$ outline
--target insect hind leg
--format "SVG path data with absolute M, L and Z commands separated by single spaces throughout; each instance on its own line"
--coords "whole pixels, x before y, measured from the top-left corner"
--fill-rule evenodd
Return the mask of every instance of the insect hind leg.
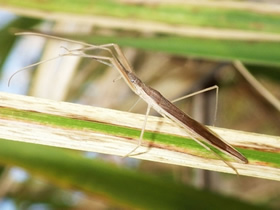
M 185 99 L 188 98 L 195 96 L 199 94 L 211 91 L 215 89 L 216 90 L 215 93 L 215 106 L 213 122 L 210 124 L 214 125 L 216 120 L 218 107 L 218 97 L 219 87 L 216 85 L 209 87 L 195 92 L 184 96 L 173 100 L 170 102 L 174 103 Z

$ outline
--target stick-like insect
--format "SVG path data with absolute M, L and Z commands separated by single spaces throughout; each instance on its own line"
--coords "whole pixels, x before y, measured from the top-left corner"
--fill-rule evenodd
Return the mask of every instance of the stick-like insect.
M 121 76 L 132 91 L 145 101 L 148 105 L 143 127 L 138 141 L 138 145 L 128 154 L 125 156 L 128 156 L 134 152 L 141 144 L 144 133 L 145 127 L 151 107 L 164 117 L 168 118 L 187 131 L 196 142 L 208 150 L 212 150 L 216 155 L 220 156 L 203 142 L 206 142 L 215 147 L 222 152 L 229 155 L 242 163 L 248 163 L 248 159 L 227 143 L 217 134 L 205 126 L 193 119 L 178 108 L 155 89 L 147 86 L 139 79 L 133 71 L 119 46 L 115 44 L 95 45 L 47 35 L 35 33 L 23 32 L 25 33 L 18 33 L 15 35 L 33 35 L 80 44 L 86 47 L 82 48 L 70 50 L 65 48 L 67 52 L 56 57 L 33 64 L 17 71 L 10 77 L 9 84 L 13 76 L 18 73 L 18 72 L 39 64 L 64 56 L 79 56 L 94 59 L 101 63 L 115 67 L 119 72 Z M 106 50 L 111 56 L 99 56 L 85 53 L 90 50 L 97 50 L 95 49 Z M 222 159 L 222 160 L 238 174 L 237 170 L 229 163 Z

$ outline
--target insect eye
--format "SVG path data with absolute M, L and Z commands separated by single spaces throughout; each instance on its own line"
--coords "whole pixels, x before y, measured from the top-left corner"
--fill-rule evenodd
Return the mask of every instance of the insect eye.
M 133 83 L 136 81 L 136 77 L 131 73 L 128 73 L 129 80 Z

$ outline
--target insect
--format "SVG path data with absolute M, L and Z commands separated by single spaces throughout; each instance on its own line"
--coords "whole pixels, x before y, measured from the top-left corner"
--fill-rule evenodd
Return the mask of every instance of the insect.
M 9 84 L 14 75 L 21 71 L 44 62 L 52 60 L 62 56 L 78 56 L 93 59 L 104 64 L 115 67 L 131 90 L 146 102 L 148 106 L 143 126 L 137 146 L 129 153 L 125 156 L 128 156 L 134 152 L 141 144 L 143 138 L 145 127 L 150 110 L 152 108 L 164 117 L 168 118 L 187 131 L 197 143 L 209 150 L 211 150 L 217 155 L 213 150 L 204 143 L 205 142 L 213 146 L 222 152 L 230 156 L 243 163 L 248 163 L 247 158 L 227 143 L 217 134 L 205 126 L 193 119 L 178 108 L 158 91 L 144 84 L 133 71 L 123 53 L 118 45 L 114 44 L 94 45 L 82 42 L 42 34 L 27 32 L 19 33 L 15 35 L 33 35 L 76 43 L 86 46 L 82 48 L 71 50 L 64 48 L 67 52 L 56 57 L 36 63 L 19 70 L 12 75 L 9 80 Z M 101 56 L 89 54 L 86 51 L 97 49 L 107 51 L 111 56 Z M 238 174 L 237 170 L 229 163 L 223 160 L 231 168 Z

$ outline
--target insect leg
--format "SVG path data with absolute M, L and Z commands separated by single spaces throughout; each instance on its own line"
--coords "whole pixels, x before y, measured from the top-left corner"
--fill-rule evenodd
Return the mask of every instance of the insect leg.
M 151 106 L 149 103 L 148 105 L 144 121 L 141 132 L 140 136 L 138 140 L 138 145 L 132 150 L 127 154 L 123 157 L 127 157 L 129 156 L 141 146 L 144 133 L 147 121 L 151 107 Z
M 172 103 L 177 102 L 184 99 L 200 94 L 206 92 L 210 91 L 215 89 L 216 90 L 215 95 L 215 104 L 214 119 L 212 124 L 214 125 L 215 121 L 216 121 L 218 106 L 218 97 L 219 87 L 216 85 L 209 87 L 195 92 L 184 96 L 173 100 L 171 101 Z

